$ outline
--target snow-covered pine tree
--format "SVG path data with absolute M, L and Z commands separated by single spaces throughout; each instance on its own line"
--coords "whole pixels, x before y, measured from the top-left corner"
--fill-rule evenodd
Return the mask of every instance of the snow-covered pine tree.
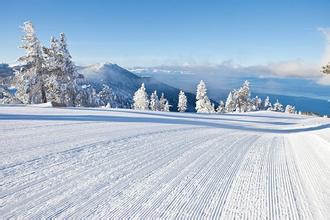
M 249 110 L 258 111 L 262 109 L 262 102 L 261 97 L 260 99 L 257 95 L 254 99 L 253 97 L 252 103 L 251 101 L 252 109 Z
M 295 114 L 296 112 L 295 106 L 289 105 L 287 105 L 285 109 L 285 112 L 291 114 Z
M 82 83 L 85 82 L 86 82 L 82 75 L 81 77 L 82 77 L 81 82 L 83 82 L 79 85 L 78 89 L 79 87 L 78 93 L 72 93 L 73 95 L 76 94 L 78 95 L 74 96 L 74 100 L 75 106 L 82 106 L 87 107 L 91 106 L 94 107 L 99 105 L 99 103 L 97 101 L 97 95 L 96 91 L 91 85 L 87 83 Z
M 17 90 L 16 93 L 16 97 L 24 103 L 40 103 L 47 102 L 46 94 L 44 86 L 44 74 L 43 63 L 44 61 L 42 52 L 42 48 L 39 40 L 36 34 L 35 29 L 31 21 L 25 21 L 22 27 L 24 34 L 22 38 L 22 43 L 21 48 L 25 50 L 25 55 L 19 58 L 18 61 L 21 63 L 22 67 L 15 75 L 14 83 Z
M 228 95 L 225 106 L 226 112 L 231 112 L 235 111 L 235 103 L 234 99 L 233 94 L 231 91 Z
M 181 90 L 179 94 L 178 100 L 179 98 L 178 105 L 178 111 L 181 112 L 185 112 L 187 108 L 187 98 L 184 92 Z
M 264 110 L 271 110 L 272 108 L 272 104 L 271 104 L 269 96 L 267 96 L 264 102 L 264 105 L 263 106 Z
M 283 106 L 279 101 L 277 98 L 276 104 L 275 102 L 272 109 L 274 111 L 280 112 L 284 112 Z
M 0 104 L 21 104 L 22 102 L 18 99 L 11 93 L 6 85 L 4 85 L 0 84 Z
M 82 75 L 77 72 L 76 67 L 72 60 L 64 33 L 60 33 L 60 40 L 58 40 L 53 37 L 51 39 L 51 44 L 50 48 L 43 48 L 45 56 L 47 72 L 48 72 L 47 87 L 46 85 L 48 95 L 53 101 L 70 106 L 94 106 L 97 98 L 92 95 L 96 93 L 94 92 L 92 87 L 88 84 Z
M 156 89 L 151 95 L 150 98 L 150 109 L 153 111 L 159 111 L 160 109 L 160 105 L 159 101 L 160 103 L 157 93 Z
M 169 108 L 170 106 L 167 99 L 165 98 L 164 93 L 162 93 L 160 98 L 159 101 L 159 110 L 162 111 L 169 111 Z
M 221 100 L 218 107 L 216 111 L 219 113 L 224 113 L 226 111 L 225 104 L 222 100 Z
M 163 110 L 165 112 L 169 112 L 170 110 L 170 106 L 168 101 L 166 98 Z
M 69 106 L 82 105 L 82 103 L 86 104 L 87 106 L 91 106 L 93 102 L 95 102 L 92 92 L 96 93 L 86 81 L 82 75 L 77 72 L 75 64 L 73 63 L 71 55 L 68 49 L 66 38 L 64 33 L 61 33 L 59 43 L 60 62 L 61 69 L 63 73 L 64 77 L 63 76 L 64 81 L 61 87 L 63 91 L 61 92 L 65 94 L 64 100 L 65 104 Z M 81 100 L 76 100 L 77 95 Z M 86 98 L 89 100 L 82 100 Z
M 44 57 L 45 62 L 44 63 L 44 68 L 46 69 L 47 75 L 45 78 L 45 86 L 47 101 L 50 101 L 58 103 L 64 104 L 64 98 L 63 100 L 64 95 L 62 89 L 61 89 L 63 82 L 64 74 L 62 71 L 60 64 L 59 44 L 58 40 L 53 37 L 52 36 L 51 41 L 50 48 L 43 47 Z
M 215 105 L 214 103 L 211 103 L 211 109 L 208 111 L 211 113 L 215 113 L 216 112 Z
M 145 90 L 145 86 L 143 82 L 141 86 L 137 91 L 136 91 L 133 97 L 133 108 L 137 110 L 148 110 L 149 103 L 148 96 Z
M 196 98 L 196 108 L 197 113 L 209 113 L 214 112 L 214 107 L 212 112 L 212 105 L 208 97 L 207 96 L 207 91 L 206 86 L 203 80 L 201 80 L 197 87 Z
M 100 101 L 99 105 L 106 106 L 109 104 L 109 106 L 113 106 L 114 104 L 114 98 L 113 93 L 111 89 L 108 85 L 104 84 L 102 86 L 102 90 L 98 93 L 99 103 Z
M 236 111 L 241 112 L 245 112 L 249 110 L 250 100 L 250 90 L 249 85 L 250 85 L 249 81 L 246 80 L 243 84 L 241 88 L 239 90 L 235 90 L 233 97 L 236 102 L 235 108 L 236 106 Z
M 111 108 L 111 104 L 110 103 L 106 103 L 108 104 L 104 107 L 107 108 Z

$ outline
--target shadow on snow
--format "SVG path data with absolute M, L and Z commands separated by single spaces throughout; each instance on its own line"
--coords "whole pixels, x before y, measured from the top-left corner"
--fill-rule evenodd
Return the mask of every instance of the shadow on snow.
M 284 129 L 260 128 L 257 127 L 240 125 L 215 123 L 210 121 L 202 121 L 197 119 L 206 119 L 216 121 L 222 120 L 229 121 L 233 121 L 261 123 L 271 124 L 278 125 L 283 125 L 282 122 L 266 122 L 245 120 L 231 119 L 225 119 L 205 117 L 201 117 L 179 116 L 175 115 L 171 116 L 167 115 L 162 115 L 167 117 L 166 118 L 140 117 L 111 116 L 97 115 L 36 115 L 14 114 L 0 114 L 0 120 L 4 121 L 11 120 L 21 120 L 44 121 L 71 121 L 106 122 L 113 122 L 136 123 L 151 123 L 168 124 L 183 125 L 202 126 L 206 127 L 215 128 L 231 129 L 245 131 L 263 132 L 270 133 L 279 133 L 283 134 L 317 130 L 328 128 L 330 128 L 330 124 L 318 125 L 318 126 L 302 128 Z M 134 113 L 151 115 L 148 113 L 138 112 L 134 111 Z M 161 114 L 153 114 L 155 115 L 162 116 Z M 284 123 L 288 125 L 293 123 Z M 188 120 L 193 119 L 195 120 Z

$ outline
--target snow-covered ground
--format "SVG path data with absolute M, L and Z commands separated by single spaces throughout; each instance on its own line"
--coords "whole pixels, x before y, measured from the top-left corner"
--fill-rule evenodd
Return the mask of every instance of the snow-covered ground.
M 20 217 L 25 218 L 57 217 L 94 218 L 177 218 L 181 217 L 198 219 L 203 218 L 228 219 L 232 218 L 269 219 L 327 219 L 330 215 L 330 119 L 266 112 L 260 112 L 240 114 L 208 115 L 180 113 L 143 112 L 115 109 L 67 109 L 32 106 L 0 106 L 0 218 Z

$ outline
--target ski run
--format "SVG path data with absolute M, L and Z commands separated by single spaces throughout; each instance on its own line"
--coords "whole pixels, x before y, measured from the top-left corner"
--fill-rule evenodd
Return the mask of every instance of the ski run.
M 72 219 L 98 218 L 113 219 L 265 219 L 330 219 L 330 119 L 264 111 L 234 114 L 207 114 L 159 112 L 98 108 L 57 108 L 34 106 L 14 106 L 0 106 L 0 218 L 42 219 L 47 218 Z

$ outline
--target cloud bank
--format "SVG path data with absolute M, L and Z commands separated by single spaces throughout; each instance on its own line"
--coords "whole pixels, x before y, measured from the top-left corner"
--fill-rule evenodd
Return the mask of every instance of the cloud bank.
M 281 61 L 258 65 L 244 66 L 234 63 L 231 59 L 218 64 L 215 64 L 211 62 L 202 63 L 194 62 L 194 60 L 185 63 L 181 65 L 158 66 L 153 69 L 153 71 L 159 71 L 163 74 L 167 72 L 170 74 L 176 74 L 180 72 L 183 74 L 199 74 L 201 78 L 218 76 L 225 77 L 227 76 L 232 77 L 250 77 L 248 76 L 263 78 L 293 78 L 313 80 L 315 82 L 322 85 L 330 85 L 330 76 L 324 75 L 321 71 L 321 66 L 329 62 L 330 62 L 330 28 L 318 28 L 317 30 L 323 35 L 325 44 L 324 53 L 321 60 L 315 63 L 311 63 L 301 59 Z

